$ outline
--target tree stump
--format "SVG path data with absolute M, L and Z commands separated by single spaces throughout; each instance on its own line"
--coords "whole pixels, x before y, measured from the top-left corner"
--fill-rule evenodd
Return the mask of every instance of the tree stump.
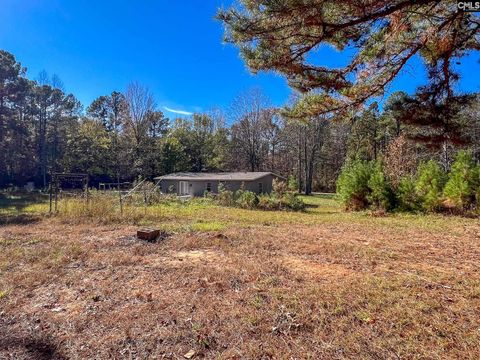
M 160 231 L 156 229 L 155 229 L 143 228 L 145 229 L 141 229 L 137 230 L 137 238 L 143 240 L 149 241 L 151 242 L 156 241 L 160 234 Z

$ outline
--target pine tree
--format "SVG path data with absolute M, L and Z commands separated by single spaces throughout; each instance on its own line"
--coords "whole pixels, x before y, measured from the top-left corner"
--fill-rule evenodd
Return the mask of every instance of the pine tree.
M 439 209 L 442 201 L 442 194 L 446 179 L 446 175 L 437 162 L 430 160 L 429 162 L 420 164 L 415 185 L 416 191 L 420 199 L 422 208 L 426 211 L 434 211 Z
M 417 0 L 368 1 L 304 0 L 240 0 L 240 6 L 220 11 L 217 17 L 225 24 L 227 41 L 238 45 L 247 65 L 253 72 L 274 71 L 285 75 L 290 85 L 305 95 L 286 114 L 292 117 L 307 118 L 311 116 L 333 111 L 342 112 L 356 108 L 372 97 L 382 95 L 387 85 L 391 83 L 413 56 L 420 56 L 425 64 L 428 76 L 428 83 L 418 91 L 417 98 L 422 104 L 431 108 L 437 106 L 444 107 L 440 113 L 447 113 L 454 97 L 453 86 L 459 76 L 454 70 L 452 65 L 468 52 L 480 49 L 478 33 L 480 26 L 478 15 L 458 10 L 457 1 Z M 312 61 L 312 53 L 325 46 L 332 46 L 341 52 L 348 47 L 357 49 L 355 55 L 346 66 L 339 68 L 324 66 Z
M 452 204 L 460 209 L 465 210 L 474 204 L 477 187 L 479 186 L 477 176 L 478 170 L 473 160 L 471 153 L 464 151 L 459 151 L 457 154 L 448 177 L 448 180 L 445 186 L 444 193 L 445 196 Z

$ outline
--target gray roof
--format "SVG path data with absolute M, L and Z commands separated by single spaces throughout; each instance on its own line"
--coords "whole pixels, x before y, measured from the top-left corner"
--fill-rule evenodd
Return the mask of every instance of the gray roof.
M 259 179 L 268 175 L 272 175 L 278 178 L 283 178 L 273 173 L 269 172 L 237 172 L 207 173 L 201 172 L 197 173 L 189 172 L 181 172 L 177 173 L 174 173 L 154 178 L 157 180 L 171 180 L 194 181 L 237 181 L 253 181 Z

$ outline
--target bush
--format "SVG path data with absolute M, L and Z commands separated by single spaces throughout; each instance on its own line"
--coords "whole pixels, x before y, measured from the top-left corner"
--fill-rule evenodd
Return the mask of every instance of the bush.
M 225 190 L 224 186 L 219 186 L 219 192 L 216 199 L 219 204 L 223 206 L 235 206 L 246 209 L 254 209 L 256 208 L 266 210 L 290 210 L 299 211 L 305 208 L 305 203 L 292 192 L 287 191 L 285 182 L 281 183 L 274 183 L 275 191 L 269 194 L 263 194 L 257 195 L 253 192 L 241 189 L 235 192 Z
M 226 189 L 224 185 L 221 182 L 218 186 L 218 192 L 217 199 L 220 205 L 225 206 L 233 206 L 235 203 L 234 197 L 234 193 L 231 191 Z
M 416 191 L 414 178 L 410 176 L 406 176 L 408 177 L 401 178 L 398 185 L 397 192 L 398 209 L 402 211 L 415 211 L 419 209 L 419 199 Z
M 476 166 L 470 152 L 461 151 L 457 154 L 448 177 L 438 163 L 432 160 L 428 162 L 422 162 L 418 168 L 415 176 L 410 174 L 407 166 L 402 177 L 398 174 L 395 186 L 392 186 L 391 182 L 386 175 L 384 165 L 380 162 L 369 162 L 358 160 L 354 160 L 345 164 L 337 181 L 337 196 L 344 203 L 346 210 L 361 210 L 371 207 L 384 210 L 390 210 L 396 206 L 402 211 L 413 211 L 422 210 L 428 212 L 440 211 L 448 207 L 463 211 L 476 209 L 480 214 L 480 166 Z
M 258 203 L 258 198 L 257 196 L 254 192 L 246 190 L 237 190 L 236 195 L 235 204 L 240 207 L 246 209 L 252 209 L 256 207 Z
M 478 170 L 470 153 L 465 151 L 459 151 L 456 156 L 455 160 L 453 164 L 443 193 L 449 204 L 460 210 L 467 210 L 475 205 L 479 185 L 478 182 Z
M 305 209 L 305 203 L 292 192 L 288 192 L 280 197 L 276 195 L 278 194 L 273 193 L 269 195 L 267 194 L 263 194 L 258 196 L 258 202 L 257 207 L 264 210 L 289 210 L 300 211 Z
M 337 192 L 339 199 L 344 203 L 346 210 L 360 210 L 365 209 L 369 206 L 368 198 L 370 191 L 368 184 L 372 168 L 371 163 L 359 160 L 354 160 L 345 164 L 337 181 Z
M 288 190 L 294 192 L 296 192 L 297 191 L 299 186 L 296 177 L 292 175 L 291 174 L 288 178 Z
M 266 194 L 262 194 L 258 196 L 258 202 L 257 207 L 261 209 L 268 210 L 276 210 L 280 209 L 282 204 L 276 196 L 274 196 Z
M 305 204 L 301 198 L 297 197 L 294 193 L 290 192 L 291 193 L 287 193 L 282 197 L 281 201 L 285 207 L 295 211 L 300 211 L 305 209 Z
M 274 193 L 279 196 L 283 196 L 289 189 L 286 182 L 281 180 L 275 179 L 274 179 L 272 183 L 272 188 Z
M 203 198 L 208 199 L 215 199 L 217 196 L 218 195 L 212 192 L 213 191 L 204 190 L 203 197 Z
M 369 192 L 366 197 L 369 202 L 373 207 L 377 209 L 381 209 L 387 211 L 391 209 L 393 204 L 393 193 L 384 173 L 381 161 L 378 161 L 374 163 L 370 177 L 367 182 Z
M 429 162 L 420 164 L 417 175 L 417 179 L 415 185 L 415 189 L 419 197 L 421 206 L 423 210 L 431 212 L 440 209 L 442 201 L 443 188 L 445 184 L 446 177 L 445 173 L 437 162 L 430 160 Z

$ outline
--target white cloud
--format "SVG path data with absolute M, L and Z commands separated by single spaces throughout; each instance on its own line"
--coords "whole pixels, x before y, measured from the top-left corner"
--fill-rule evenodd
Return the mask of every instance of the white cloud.
M 166 111 L 170 112 L 183 115 L 193 115 L 193 113 L 188 111 L 173 109 L 165 106 L 163 107 Z

